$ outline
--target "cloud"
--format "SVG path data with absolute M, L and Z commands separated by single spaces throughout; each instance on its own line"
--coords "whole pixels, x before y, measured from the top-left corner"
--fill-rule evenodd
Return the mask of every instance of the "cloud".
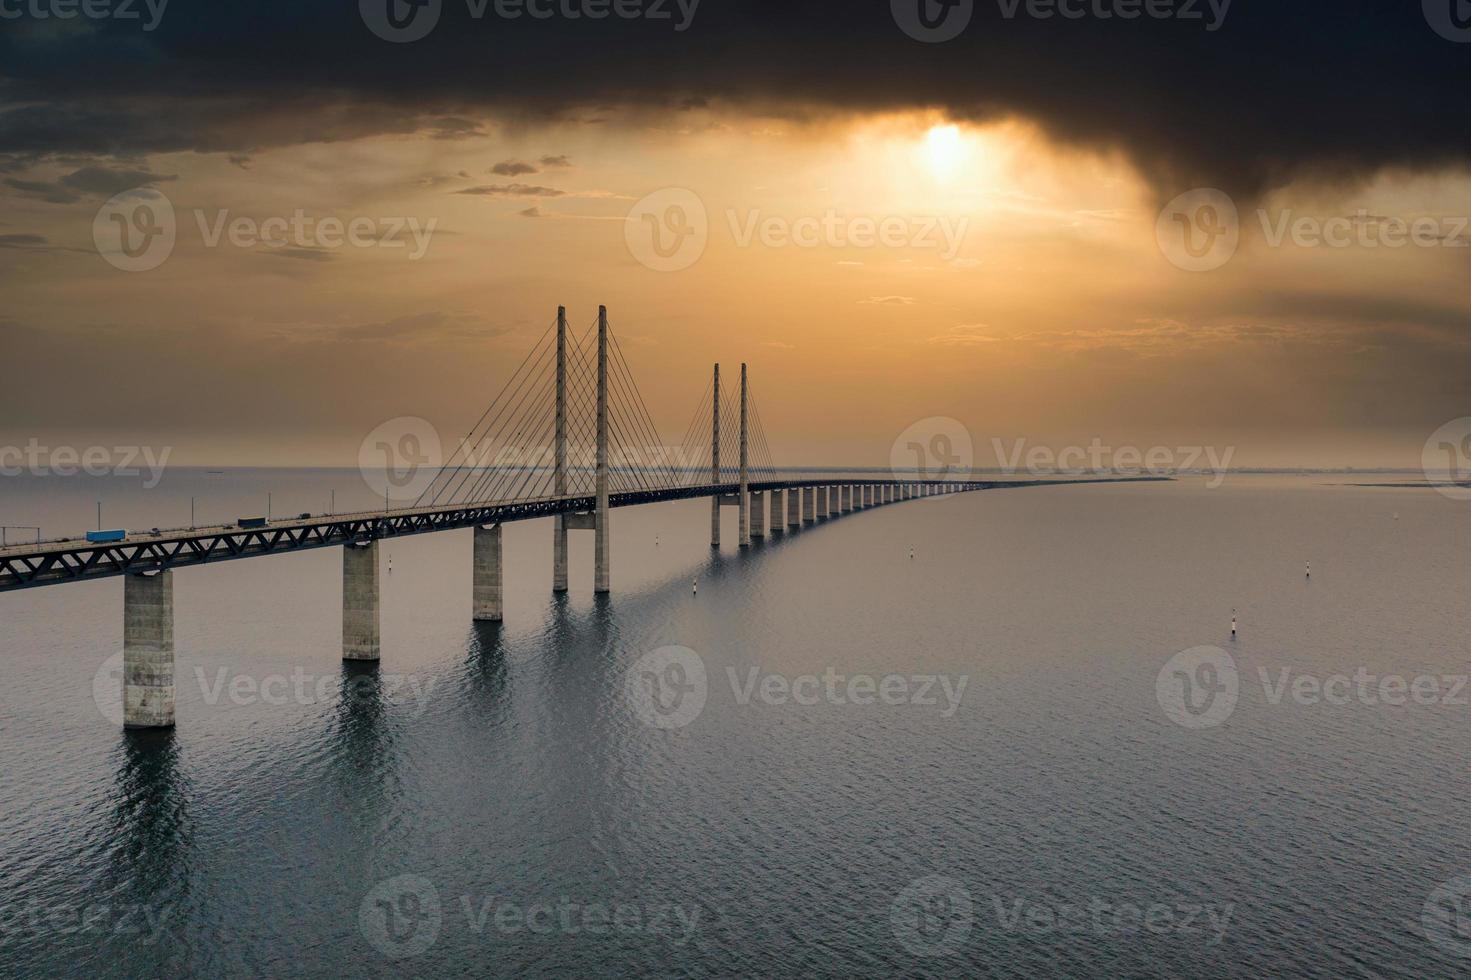
M 940 334 L 930 337 L 927 342 L 934 345 L 953 347 L 963 347 L 978 346 L 998 342 L 999 338 L 991 336 L 986 332 L 989 328 L 987 324 L 965 324 L 955 326 Z
M 1465 48 L 1436 35 L 1416 2 L 1356 4 L 1351 18 L 1327 0 L 1230 5 L 1223 22 L 1214 23 L 1213 4 L 1171 4 L 1200 17 L 1044 19 L 1004 15 L 1004 5 L 977 4 L 967 30 L 944 44 L 918 44 L 897 26 L 889 3 L 861 4 L 835 17 L 831 0 L 699 5 L 693 26 L 649 18 L 507 23 L 471 17 L 464 4 L 446 4 L 436 30 L 415 44 L 388 45 L 363 27 L 339 0 L 299 0 L 261 19 L 249 4 L 203 4 L 143 35 L 132 22 L 110 19 L 64 35 L 0 31 L 0 78 L 9 108 L 0 111 L 0 155 L 133 154 L 184 150 L 240 153 L 283 145 L 410 133 L 455 140 L 480 137 L 492 118 L 522 126 L 595 119 L 641 126 L 648 116 L 710 106 L 816 120 L 836 114 L 929 108 L 963 120 L 1029 119 L 1064 143 L 1127 155 L 1167 199 L 1185 187 L 1212 186 L 1245 196 L 1304 176 L 1358 179 L 1392 166 L 1431 170 L 1471 161 L 1471 108 L 1464 98 Z M 1394 138 L 1366 138 L 1365 118 L 1390 120 Z M 606 106 L 609 78 L 618 78 L 618 104 Z M 1355 65 L 1352 80 L 1335 67 Z
M 335 260 L 338 256 L 332 249 L 301 246 L 272 246 L 257 254 L 266 254 L 287 259 L 318 262 L 329 262 Z
M 512 177 L 539 173 L 539 169 L 533 165 L 522 161 L 512 160 L 507 160 L 496 163 L 489 172 L 499 176 L 507 176 Z
M 528 185 L 517 183 L 502 185 L 483 185 L 467 188 L 453 192 L 454 194 L 484 196 L 517 196 L 556 197 L 563 196 L 564 192 L 553 188 L 535 185 Z
M 176 180 L 176 175 L 163 175 L 144 170 L 110 168 L 99 165 L 87 165 L 53 181 L 43 181 L 14 178 L 6 178 L 4 184 L 28 196 L 38 198 L 49 203 L 64 204 L 74 203 L 88 197 L 107 198 L 123 191 L 139 187 L 151 187 L 158 183 Z
M 546 155 L 541 157 L 539 162 L 543 167 L 555 169 L 566 168 L 570 168 L 572 165 L 567 155 Z
M 866 298 L 858 301 L 860 305 L 912 305 L 916 302 L 915 298 L 906 296 L 894 295 L 889 295 L 885 296 L 875 296 Z
M 460 312 L 429 311 L 421 313 L 401 316 L 382 321 L 335 329 L 333 333 L 335 338 L 344 340 L 386 342 L 405 344 L 429 343 L 448 340 L 484 339 L 510 333 L 512 328 L 488 323 L 477 314 Z
M 544 216 L 536 205 L 518 212 L 517 215 L 528 218 L 540 218 Z

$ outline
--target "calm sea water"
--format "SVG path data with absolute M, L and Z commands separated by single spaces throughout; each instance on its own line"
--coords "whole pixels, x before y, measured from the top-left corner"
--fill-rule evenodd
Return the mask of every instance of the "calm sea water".
M 335 549 L 176 571 L 178 730 L 128 736 L 109 718 L 108 661 L 121 647 L 121 583 L 115 579 L 0 596 L 0 974 L 29 977 L 496 975 L 1451 976 L 1471 968 L 1471 918 L 1461 918 L 1459 876 L 1471 874 L 1471 692 L 1450 690 L 1467 671 L 1466 574 L 1471 508 L 1430 491 L 1346 488 L 1324 478 L 1235 478 L 1213 491 L 1200 482 L 1007 490 L 904 503 L 712 555 L 704 500 L 615 511 L 613 596 L 591 596 L 591 535 L 574 532 L 571 595 L 551 596 L 548 523 L 508 525 L 506 624 L 471 623 L 469 531 L 385 542 L 382 664 L 349 669 L 340 662 L 340 560 Z M 201 522 L 263 511 L 267 486 L 277 514 L 325 510 L 332 485 L 343 508 L 354 477 L 322 472 L 178 475 L 147 494 L 111 483 L 7 481 L 0 520 L 73 530 L 91 526 L 100 491 L 112 526 L 186 523 L 189 495 L 205 498 Z M 1422 703 L 1369 703 L 1329 679 L 1359 672 L 1421 684 Z M 1236 666 L 1236 702 L 1221 701 L 1223 663 Z M 1192 682 L 1183 725 L 1165 709 Z M 1337 703 L 1312 702 L 1312 681 L 1327 681 Z M 1205 644 L 1211 651 L 1164 670 L 1176 653 Z

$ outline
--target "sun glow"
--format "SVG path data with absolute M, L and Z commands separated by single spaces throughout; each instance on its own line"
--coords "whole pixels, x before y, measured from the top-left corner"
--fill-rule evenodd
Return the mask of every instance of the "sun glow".
M 926 164 L 933 175 L 938 179 L 947 180 L 954 178 L 960 171 L 968 154 L 968 148 L 957 125 L 936 125 L 929 130 L 924 140 L 924 156 Z

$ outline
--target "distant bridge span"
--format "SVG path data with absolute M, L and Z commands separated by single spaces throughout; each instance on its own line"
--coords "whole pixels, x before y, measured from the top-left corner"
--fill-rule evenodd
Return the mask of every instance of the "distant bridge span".
M 416 501 L 378 511 L 129 534 L 118 542 L 82 539 L 0 548 L 0 592 L 119 576 L 124 578 L 124 725 L 131 728 L 172 727 L 175 718 L 173 569 L 195 565 L 329 547 L 343 549 L 343 659 L 375 662 L 381 657 L 379 541 L 388 538 L 473 527 L 472 582 L 474 619 L 499 622 L 503 617 L 502 526 L 507 522 L 545 518 L 553 520 L 553 591 L 567 591 L 567 531 L 595 531 L 594 589 L 610 592 L 609 512 L 615 508 L 691 498 L 711 498 L 711 546 L 720 546 L 722 506 L 739 509 L 739 545 L 863 509 L 919 497 L 992 489 L 1134 480 L 1095 479 L 988 481 L 950 478 L 952 460 L 876 479 L 824 474 L 780 479 L 742 364 L 738 396 L 722 391 L 719 364 L 680 446 L 663 445 L 602 308 L 593 327 L 577 340 L 568 330 L 564 307 L 556 320 Z M 591 451 L 592 465 L 571 466 L 574 447 Z M 722 416 L 738 415 L 738 425 L 722 428 Z

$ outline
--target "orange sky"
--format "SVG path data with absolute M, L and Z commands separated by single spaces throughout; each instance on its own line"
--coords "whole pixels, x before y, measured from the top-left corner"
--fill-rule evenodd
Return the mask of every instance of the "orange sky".
M 352 464 L 363 435 L 394 415 L 423 415 L 449 434 L 470 424 L 563 303 L 581 328 L 604 302 L 664 438 L 677 443 L 715 362 L 748 363 L 779 462 L 884 465 L 894 438 L 918 418 L 952 416 L 973 433 L 979 465 L 991 465 L 991 443 L 1235 446 L 1236 465 L 1417 465 L 1427 435 L 1467 410 L 1468 251 L 1444 246 L 1471 238 L 1454 216 L 1471 214 L 1471 180 L 1454 174 L 1393 175 L 1345 186 L 1291 185 L 1239 205 L 1239 249 L 1221 267 L 1199 273 L 1178 268 L 1156 234 L 1162 199 L 1122 158 L 1059 148 L 1021 121 L 974 128 L 924 114 L 844 117 L 819 124 L 699 111 L 662 117 L 485 130 L 456 140 L 429 133 L 292 146 L 233 161 L 226 154 L 158 154 L 136 162 L 134 178 L 166 196 L 178 237 L 165 262 L 147 271 L 120 271 L 98 255 L 92 227 L 105 193 L 66 204 L 9 196 L 0 230 L 6 382 L 0 395 L 0 441 L 172 445 L 174 463 Z M 1450 242 L 1394 248 L 1270 242 L 1283 219 L 1355 218 L 1354 228 L 1432 216 Z M 704 217 L 685 209 L 704 251 L 679 269 L 637 243 L 652 232 L 637 205 L 649 195 L 658 221 L 671 201 L 696 202 Z M 367 223 L 362 245 L 323 246 L 320 238 L 270 245 L 228 231 L 235 218 L 280 229 L 295 213 Z M 57 178 L 77 168 L 54 161 Z

